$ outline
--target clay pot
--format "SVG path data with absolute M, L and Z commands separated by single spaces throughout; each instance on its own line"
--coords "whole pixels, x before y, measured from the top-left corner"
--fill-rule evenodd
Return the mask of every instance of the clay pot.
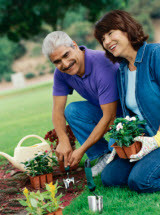
M 53 181 L 53 174 L 51 173 L 47 174 L 46 174 L 33 177 L 30 176 L 30 180 L 31 184 L 34 189 L 40 189 L 41 187 L 44 188 L 46 183 L 49 183 Z
M 63 215 L 62 210 L 60 207 L 57 211 L 50 213 L 46 214 L 49 215 Z
M 60 207 L 58 210 L 54 212 L 48 213 L 45 215 L 63 215 L 62 210 Z M 31 215 L 31 214 L 30 213 L 30 215 Z
M 34 189 L 40 189 L 40 180 L 39 176 L 37 176 L 33 177 L 29 176 L 31 184 Z
M 53 173 L 48 173 L 47 175 L 46 173 L 46 177 L 47 183 L 49 183 L 53 182 Z
M 135 142 L 131 145 L 129 147 L 125 146 L 119 147 L 121 146 L 117 146 L 117 143 L 115 143 L 111 146 L 114 147 L 119 157 L 125 159 L 130 159 L 130 156 L 136 154 L 141 150 L 142 144 L 142 143 L 137 141 Z

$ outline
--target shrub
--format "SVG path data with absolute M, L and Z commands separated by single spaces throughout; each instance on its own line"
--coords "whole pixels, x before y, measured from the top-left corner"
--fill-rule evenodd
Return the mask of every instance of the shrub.
M 39 74 L 39 76 L 42 76 L 46 73 L 41 71 L 40 71 Z
M 66 28 L 66 31 L 70 36 L 73 40 L 75 40 L 78 45 L 84 45 L 88 47 L 89 48 L 95 49 L 94 48 L 96 47 L 97 43 L 97 42 L 93 35 L 93 27 L 91 23 L 87 21 L 82 21 L 84 22 L 76 22 L 71 25 L 67 30 Z
M 3 76 L 4 80 L 8 82 L 11 82 L 11 73 L 4 73 Z
M 42 51 L 41 50 L 41 46 L 39 45 L 40 46 L 35 46 L 32 50 L 31 54 L 29 55 L 32 57 L 36 57 L 40 56 Z
M 1 37 L 0 40 L 0 71 L 1 77 L 6 73 L 11 73 L 12 71 L 11 66 L 14 60 L 21 56 L 25 53 L 25 48 L 21 45 L 10 41 L 5 37 Z M 9 80 L 8 76 L 9 77 L 11 75 L 7 75 L 3 78 L 6 80 L 6 79 Z M 7 78 L 5 78 L 6 76 Z
M 28 73 L 24 76 L 28 79 L 30 79 L 35 77 L 36 75 L 33 73 Z
M 55 70 L 55 69 L 52 68 L 49 72 L 49 73 L 53 74 Z

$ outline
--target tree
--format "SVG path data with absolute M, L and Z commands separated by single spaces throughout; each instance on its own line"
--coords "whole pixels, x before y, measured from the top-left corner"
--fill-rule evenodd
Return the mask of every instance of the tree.
M 65 14 L 68 10 L 72 8 L 73 10 L 77 8 L 79 4 L 80 4 L 86 7 L 88 11 L 88 20 L 94 22 L 98 17 L 101 11 L 106 11 L 111 9 L 120 8 L 124 8 L 127 0 L 94 0 L 90 1 L 82 0 L 47 0 L 49 1 L 41 0 L 0 0 L 0 23 L 1 35 L 6 34 L 10 40 L 18 41 L 22 38 L 27 39 L 34 35 L 37 35 L 42 29 L 43 23 L 49 24 L 55 31 L 58 26 L 58 19 L 62 20 L 64 18 Z
M 154 10 L 157 3 L 157 0 L 130 0 L 128 6 L 127 10 L 131 13 L 136 20 L 142 25 L 145 33 L 148 34 L 149 34 L 149 40 L 150 42 L 154 40 L 154 31 L 153 26 L 151 20 L 151 16 L 155 10 Z

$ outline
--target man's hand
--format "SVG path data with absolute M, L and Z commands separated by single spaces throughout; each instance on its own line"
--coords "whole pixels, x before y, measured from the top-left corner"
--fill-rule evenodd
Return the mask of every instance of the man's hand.
M 135 155 L 131 155 L 130 158 L 130 162 L 134 162 L 139 160 L 143 158 L 144 156 L 148 154 L 152 151 L 158 148 L 159 147 L 157 142 L 156 141 L 154 137 L 143 137 L 139 136 L 135 138 L 134 137 L 134 141 L 137 141 L 142 142 L 142 147 L 140 151 Z
M 64 167 L 67 167 L 69 164 L 69 162 L 68 162 L 71 156 L 73 151 L 71 146 L 70 143 L 64 143 L 66 144 L 59 143 L 56 149 L 56 154 L 58 158 L 59 161 L 63 161 L 64 159 Z
M 107 164 L 108 164 L 112 161 L 113 161 L 114 158 L 116 154 L 116 151 L 114 147 L 106 163 Z
M 81 149 L 81 147 L 77 149 L 73 151 L 73 152 L 69 160 L 69 164 L 71 168 L 72 167 L 78 165 L 81 160 L 82 156 L 83 158 L 84 153 Z

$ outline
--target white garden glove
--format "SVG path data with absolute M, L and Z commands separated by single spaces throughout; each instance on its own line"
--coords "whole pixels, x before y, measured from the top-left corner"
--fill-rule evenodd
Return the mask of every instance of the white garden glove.
M 108 164 L 112 161 L 113 161 L 114 158 L 116 154 L 116 151 L 114 147 L 106 163 L 107 164 Z
M 134 141 L 138 141 L 142 142 L 142 147 L 141 149 L 137 154 L 133 155 L 130 156 L 130 162 L 134 162 L 139 160 L 144 157 L 144 156 L 148 154 L 152 151 L 158 148 L 159 146 L 160 148 L 159 136 L 160 138 L 160 132 L 158 131 L 156 135 L 153 137 L 143 137 L 139 136 L 135 138 L 134 137 Z

